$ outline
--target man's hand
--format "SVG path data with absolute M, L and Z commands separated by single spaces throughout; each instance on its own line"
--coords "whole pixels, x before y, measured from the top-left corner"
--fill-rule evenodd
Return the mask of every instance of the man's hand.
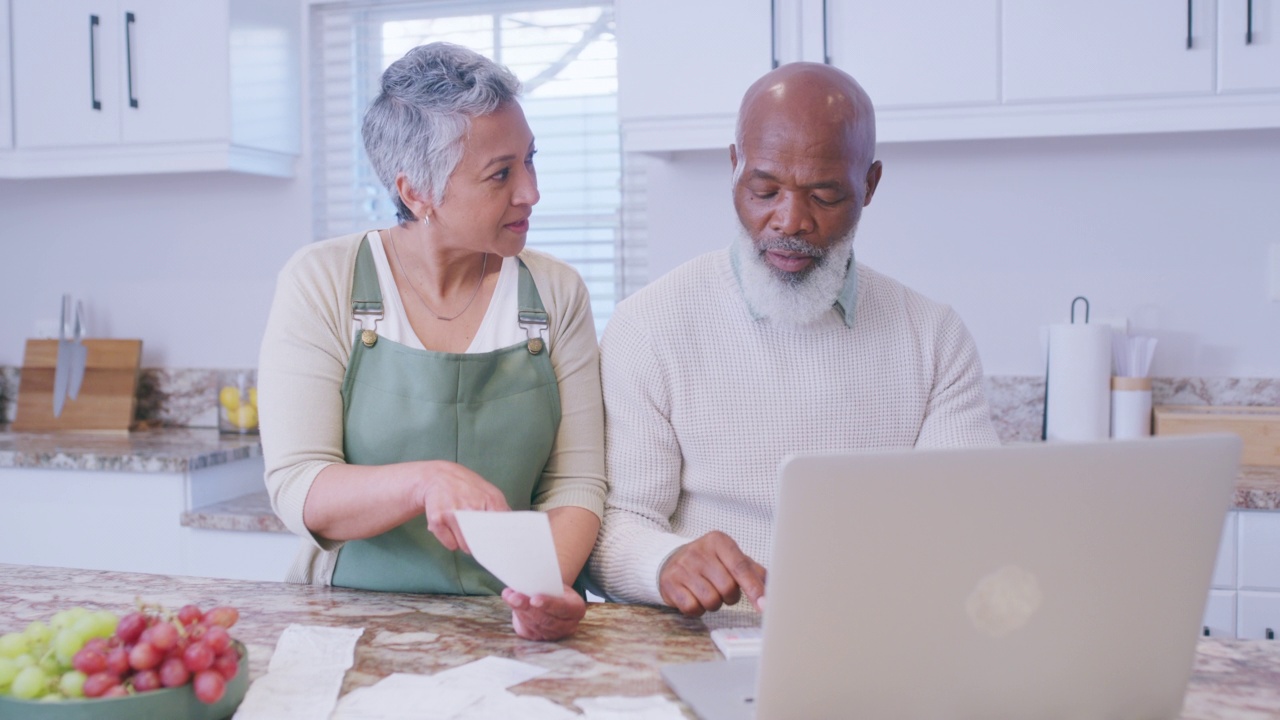
M 743 553 L 734 540 L 722 532 L 712 531 L 676 550 L 668 559 L 660 571 L 659 588 L 664 601 L 689 616 L 699 616 L 708 611 L 715 611 L 724 605 L 734 605 L 745 595 L 757 610 L 761 610 L 765 591 L 766 569 Z
M 566 585 L 560 597 L 537 595 L 530 597 L 508 588 L 503 589 L 502 598 L 512 609 L 512 623 L 517 635 L 525 639 L 546 641 L 564 638 L 575 632 L 586 611 L 585 601 L 571 587 Z

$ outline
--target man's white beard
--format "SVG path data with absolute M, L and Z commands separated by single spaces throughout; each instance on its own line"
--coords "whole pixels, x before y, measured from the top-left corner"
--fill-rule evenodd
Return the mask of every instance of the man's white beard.
M 744 227 L 740 229 L 738 240 L 739 267 L 741 283 L 748 302 L 754 312 L 778 323 L 794 325 L 808 325 L 830 310 L 839 297 L 851 268 L 853 241 L 856 225 L 846 235 L 833 243 L 824 251 L 796 238 L 780 238 L 757 246 Z M 809 267 L 799 273 L 787 273 L 769 264 L 764 254 L 770 249 L 798 250 L 815 258 Z

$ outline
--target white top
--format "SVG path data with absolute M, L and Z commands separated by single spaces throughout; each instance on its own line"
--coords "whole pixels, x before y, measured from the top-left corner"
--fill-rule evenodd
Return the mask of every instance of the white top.
M 767 566 L 771 555 L 779 462 L 790 453 L 831 450 L 998 445 L 983 390 L 981 365 L 973 340 L 955 312 L 862 265 L 856 264 L 857 295 L 851 327 L 837 308 L 802 329 L 753 319 L 730 263 L 728 249 L 697 257 L 619 303 L 600 344 L 606 423 L 606 475 L 609 485 L 604 522 L 590 570 L 610 598 L 660 604 L 658 573 L 671 551 L 714 529 L 730 535 L 748 555 Z
M 518 324 L 518 260 L 514 257 L 503 258 L 499 277 L 487 310 L 466 353 L 483 353 L 508 347 L 526 340 L 528 335 Z M 392 272 L 383 240 L 378 232 L 371 232 L 368 236 L 382 294 L 383 316 L 376 328 L 379 336 L 414 349 L 425 350 L 424 346 L 411 327 Z M 353 332 L 362 328 L 358 319 L 353 324 Z

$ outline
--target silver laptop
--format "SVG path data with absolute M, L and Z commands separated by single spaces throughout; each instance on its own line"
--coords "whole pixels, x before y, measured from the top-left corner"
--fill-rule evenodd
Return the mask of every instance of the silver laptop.
M 1241 449 L 1239 437 L 1224 435 L 1091 443 L 1030 445 L 988 449 L 795 455 L 782 463 L 774 551 L 769 567 L 761 656 L 755 659 L 667 666 L 662 673 L 669 686 L 704 720 L 807 718 L 939 719 L 982 718 L 1177 718 L 1182 706 L 1225 516 L 1231 503 Z

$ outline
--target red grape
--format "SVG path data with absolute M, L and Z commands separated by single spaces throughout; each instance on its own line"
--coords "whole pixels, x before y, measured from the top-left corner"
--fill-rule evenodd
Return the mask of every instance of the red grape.
M 159 669 L 159 676 L 162 686 L 171 688 L 184 685 L 191 679 L 191 673 L 184 664 L 182 659 L 175 657 L 166 660 L 162 663 Z
M 216 625 L 228 629 L 234 625 L 238 620 L 239 613 L 235 608 L 227 606 L 220 606 L 207 611 L 201 621 L 203 625 Z
M 177 645 L 179 638 L 179 634 L 177 628 L 170 622 L 161 621 L 149 628 L 144 635 L 149 635 L 149 641 L 155 648 L 163 653 L 168 651 Z
M 99 653 L 105 656 L 109 651 L 111 646 L 107 638 L 95 637 L 88 640 L 85 644 L 83 649 L 91 650 Z
M 223 695 L 225 691 L 225 681 L 223 676 L 218 672 L 211 670 L 206 670 L 196 674 L 193 683 L 195 695 L 202 702 L 210 704 L 216 703 Z
M 184 625 L 190 625 L 193 623 L 197 623 L 203 618 L 203 613 L 197 605 L 188 604 L 179 609 L 177 616 L 179 621 Z
M 215 654 L 220 654 L 226 650 L 230 645 L 231 640 L 230 636 L 224 628 L 220 626 L 215 625 L 208 628 L 203 635 L 201 641 L 209 645 Z
M 127 689 L 121 684 L 116 684 L 108 689 L 101 697 L 106 698 L 125 697 L 129 695 Z
M 148 626 L 147 618 L 142 612 L 136 612 L 123 616 L 117 626 L 116 635 L 123 642 L 127 644 L 136 643 L 142 633 Z
M 230 649 L 218 655 L 214 662 L 213 668 L 216 670 L 228 681 L 232 680 L 236 675 L 238 671 L 238 665 L 239 659 L 234 649 Z
M 153 669 L 148 669 L 139 671 L 132 676 L 132 684 L 134 689 L 139 692 L 146 692 L 159 689 L 161 686 L 161 680 L 157 671 Z
M 91 698 L 99 697 L 106 693 L 111 687 L 119 684 L 119 676 L 106 672 L 100 672 L 88 676 L 83 686 L 83 692 L 86 697 Z
M 136 670 L 148 670 L 157 667 L 163 659 L 163 654 L 151 644 L 146 642 L 139 642 L 129 653 L 129 665 Z
M 123 646 L 119 646 L 112 649 L 106 656 L 107 666 L 107 670 L 118 677 L 122 676 L 130 671 L 130 661 L 129 657 L 130 649 Z
M 205 670 L 213 666 L 214 661 L 217 654 L 206 642 L 196 642 L 188 646 L 183 656 L 185 666 L 192 672 L 197 672 Z
M 73 659 L 73 667 L 87 676 L 106 671 L 108 666 L 106 655 L 90 648 L 85 647 L 76 653 Z

